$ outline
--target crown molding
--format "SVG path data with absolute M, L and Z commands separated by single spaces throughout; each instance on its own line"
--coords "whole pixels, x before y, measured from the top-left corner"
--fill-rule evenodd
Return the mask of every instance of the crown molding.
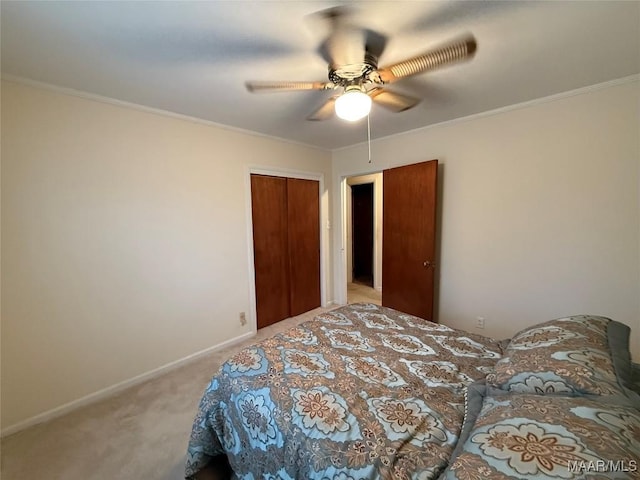
M 3 80 L 57 93 L 130 109 L 189 122 L 231 131 L 238 133 L 264 138 L 294 145 L 326 152 L 331 151 L 317 146 L 292 140 L 223 124 L 200 118 L 134 103 L 83 91 L 51 84 L 30 79 L 23 77 L 3 73 L 0 78 Z
M 368 142 L 363 142 L 333 149 L 325 149 L 317 146 L 227 125 L 191 116 L 120 100 L 83 91 L 51 84 L 9 74 L 1 74 L 2 80 L 51 91 L 58 93 L 131 109 L 199 124 L 272 140 L 325 152 L 336 152 L 360 146 Z M 571 97 L 621 85 L 640 81 L 640 73 L 588 86 L 490 110 L 433 124 L 370 140 L 373 142 L 415 133 L 448 125 L 465 122 L 556 101 Z
M 527 108 L 568 98 L 622 85 L 636 82 L 640 82 L 640 73 L 576 89 L 547 96 L 478 113 L 441 122 L 394 134 L 380 137 L 371 140 L 372 143 L 382 140 L 413 134 L 431 129 L 455 124 L 492 116 L 516 110 Z M 365 142 L 360 142 L 360 143 L 338 148 L 332 150 L 333 153 L 368 144 Z

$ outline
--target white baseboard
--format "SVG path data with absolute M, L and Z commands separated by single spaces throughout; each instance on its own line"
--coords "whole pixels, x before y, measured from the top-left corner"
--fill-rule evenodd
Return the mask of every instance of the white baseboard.
M 186 365 L 208 354 L 226 347 L 232 346 L 256 335 L 257 331 L 251 331 L 239 336 L 182 358 L 150 371 L 121 382 L 55 408 L 9 426 L 0 432 L 0 437 L 4 437 L 38 424 L 57 418 L 87 405 L 103 400 L 127 389 L 167 373 L 175 369 Z

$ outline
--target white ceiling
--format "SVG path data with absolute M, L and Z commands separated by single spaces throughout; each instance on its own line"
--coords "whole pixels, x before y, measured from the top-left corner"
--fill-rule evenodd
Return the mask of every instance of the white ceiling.
M 306 1 L 206 1 L 83 1 L 1 1 L 1 49 L 2 72 L 7 78 L 19 77 L 159 109 L 327 149 L 334 149 L 366 141 L 366 120 L 351 124 L 335 118 L 319 123 L 304 120 L 332 93 L 322 91 L 251 94 L 244 87 L 245 80 L 327 80 L 327 66 L 316 50 L 327 32 L 311 13 L 346 2 Z M 473 60 L 400 81 L 389 88 L 424 99 L 415 109 L 396 114 L 375 106 L 370 116 L 373 139 L 640 73 L 640 1 L 369 1 L 352 3 L 359 23 L 388 37 L 387 46 L 379 62 L 380 66 L 403 60 L 470 31 L 477 38 L 478 50 Z

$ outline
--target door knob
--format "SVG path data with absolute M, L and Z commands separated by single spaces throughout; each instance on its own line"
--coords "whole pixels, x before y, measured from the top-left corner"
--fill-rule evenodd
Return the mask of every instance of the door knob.
M 435 262 L 428 261 L 424 261 L 423 266 L 426 267 L 435 267 Z

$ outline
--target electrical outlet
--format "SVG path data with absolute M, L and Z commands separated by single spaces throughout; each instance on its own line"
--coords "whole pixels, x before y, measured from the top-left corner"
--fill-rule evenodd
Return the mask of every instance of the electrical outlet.
M 480 329 L 484 329 L 485 325 L 485 318 L 480 316 L 476 318 L 476 328 Z
M 240 322 L 240 323 L 242 326 L 246 325 L 247 321 L 246 320 L 246 316 L 245 312 L 240 312 L 239 316 Z

